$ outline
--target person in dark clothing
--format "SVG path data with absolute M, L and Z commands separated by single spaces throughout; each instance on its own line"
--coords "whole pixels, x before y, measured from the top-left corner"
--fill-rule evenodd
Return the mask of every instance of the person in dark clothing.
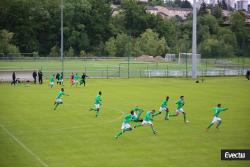
M 43 83 L 42 76 L 43 78 L 43 74 L 41 70 L 39 70 L 38 75 L 39 84 L 42 84 Z
M 14 71 L 12 74 L 12 80 L 11 85 L 14 84 L 15 86 L 16 82 L 16 76 Z
M 80 85 L 84 84 L 85 87 L 86 81 L 86 77 L 88 77 L 84 72 L 81 78 Z
M 60 73 L 58 79 L 59 85 L 63 85 L 63 73 Z
M 250 70 L 247 70 L 246 75 L 246 77 L 249 81 L 250 79 Z
M 60 74 L 58 73 L 56 74 L 57 86 L 59 84 L 59 80 Z
M 36 82 L 37 72 L 35 70 L 33 73 L 34 84 L 36 84 Z

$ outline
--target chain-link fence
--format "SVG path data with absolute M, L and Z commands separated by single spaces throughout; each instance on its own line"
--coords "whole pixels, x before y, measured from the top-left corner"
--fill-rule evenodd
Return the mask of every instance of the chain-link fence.
M 60 73 L 63 66 L 64 78 L 69 78 L 71 73 L 78 73 L 78 75 L 85 73 L 91 78 L 134 78 L 157 77 L 190 77 L 191 75 L 192 68 L 191 64 L 185 63 L 179 63 L 176 61 L 171 62 L 167 62 L 161 61 L 162 62 L 146 61 L 137 61 L 133 58 L 127 59 L 129 58 L 105 57 L 65 57 L 63 64 L 58 57 L 19 57 L 15 58 L 11 57 L 6 57 L 4 58 L 0 58 L 0 76 L 4 71 L 6 77 L 6 71 L 12 72 L 31 71 L 34 69 L 42 71 L 45 78 L 49 78 L 53 74 Z M 216 59 L 201 59 L 198 65 L 198 75 L 203 77 L 208 76 L 238 76 L 245 75 L 246 71 L 250 68 L 250 58 L 242 58 L 238 58 Z

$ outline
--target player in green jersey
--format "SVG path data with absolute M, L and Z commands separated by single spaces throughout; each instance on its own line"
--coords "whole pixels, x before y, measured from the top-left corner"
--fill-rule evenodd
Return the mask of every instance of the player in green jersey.
M 63 85 L 63 73 L 60 73 L 58 79 L 59 84 L 62 85 Z
M 129 114 L 125 115 L 122 125 L 121 129 L 115 136 L 116 139 L 124 133 L 128 131 L 131 131 L 132 129 L 131 125 L 129 123 L 134 119 L 135 119 L 134 115 L 134 111 L 132 109 Z
M 52 88 L 54 85 L 54 81 L 55 77 L 54 79 L 54 74 L 50 77 L 50 81 L 49 86 Z
M 79 78 L 77 73 L 75 73 L 74 76 L 74 80 L 73 81 L 75 86 L 77 87 L 77 86 L 79 82 Z
M 97 96 L 96 96 L 94 105 L 95 107 L 94 108 L 90 108 L 90 111 L 95 111 L 96 113 L 96 117 L 98 117 L 102 103 L 102 99 L 101 98 L 102 93 L 100 90 Z
M 145 117 L 144 118 L 143 122 L 141 124 L 137 124 L 133 127 L 135 128 L 146 125 L 150 125 L 150 126 L 154 135 L 155 134 L 157 133 L 155 129 L 154 128 L 152 121 L 153 121 L 152 117 L 154 116 L 155 112 L 155 110 L 152 110 L 147 112 Z
M 177 105 L 176 114 L 170 115 L 169 114 L 170 118 L 172 116 L 177 116 L 181 113 L 182 113 L 184 118 L 184 122 L 186 123 L 190 122 L 187 120 L 187 115 L 185 111 L 183 109 L 184 104 L 185 104 L 184 100 L 184 96 L 179 96 L 181 97 L 177 100 L 176 105 Z
M 166 111 L 165 120 L 169 120 L 169 111 L 168 106 L 169 96 L 168 96 L 162 101 L 159 111 L 154 114 L 154 116 L 156 116 L 160 114 L 164 111 Z
M 63 104 L 62 97 L 63 95 L 70 96 L 68 94 L 64 93 L 64 88 L 61 88 L 61 89 L 58 94 L 54 103 L 54 109 L 55 111 L 57 107 L 61 104 Z
M 142 122 L 143 121 L 140 117 L 144 110 L 141 108 L 137 106 L 133 108 L 132 111 L 134 111 L 134 115 L 133 113 L 134 118 L 133 121 L 136 122 Z
M 219 118 L 219 114 L 224 111 L 228 110 L 228 108 L 222 108 L 220 103 L 219 105 L 218 103 L 217 107 L 213 108 L 214 116 L 212 121 L 206 129 L 207 131 L 215 124 L 213 123 L 217 123 L 216 129 L 217 128 L 218 129 L 222 122 L 221 118 Z

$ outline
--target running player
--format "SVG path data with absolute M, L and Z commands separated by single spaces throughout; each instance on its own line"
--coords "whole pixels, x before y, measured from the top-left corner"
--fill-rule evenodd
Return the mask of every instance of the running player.
M 63 85 L 63 73 L 60 73 L 58 79 L 59 84 L 62 85 Z
M 217 128 L 218 129 L 222 122 L 221 118 L 219 118 L 219 114 L 224 111 L 228 110 L 228 108 L 222 108 L 220 103 L 219 105 L 218 103 L 217 107 L 213 108 L 214 116 L 212 121 L 206 129 L 207 131 L 215 124 L 213 123 L 217 123 L 216 129 Z
M 57 107 L 61 104 L 63 104 L 62 97 L 63 95 L 70 96 L 68 94 L 64 93 L 64 88 L 61 88 L 61 89 L 58 94 L 54 103 L 54 109 L 55 111 Z
M 94 103 L 95 108 L 90 108 L 90 111 L 95 111 L 96 113 L 96 117 L 98 117 L 100 110 L 101 104 L 102 106 L 102 101 L 101 97 L 102 93 L 100 90 L 99 92 L 95 99 L 95 105 Z
M 156 116 L 160 114 L 164 111 L 166 111 L 165 120 L 169 120 L 169 110 L 167 104 L 168 106 L 169 96 L 167 96 L 162 102 L 160 107 L 159 112 L 157 112 L 153 115 Z
M 184 96 L 179 96 L 181 97 L 177 100 L 176 105 L 177 105 L 176 114 L 170 115 L 169 114 L 170 117 L 174 116 L 178 116 L 181 112 L 182 113 L 184 118 L 184 122 L 187 123 L 189 122 L 187 119 L 186 113 L 183 109 L 184 104 L 185 104 L 184 100 Z
M 79 82 L 79 78 L 77 73 L 75 73 L 74 76 L 74 84 L 77 88 L 77 86 Z
M 144 120 L 140 118 L 140 117 L 144 110 L 141 108 L 137 106 L 133 108 L 132 111 L 134 111 L 134 115 L 133 113 L 134 118 L 133 121 L 136 122 L 141 122 Z
M 157 133 L 155 129 L 154 128 L 152 121 L 153 121 L 152 117 L 154 116 L 155 110 L 152 110 L 147 112 L 145 117 L 142 123 L 141 124 L 137 124 L 133 127 L 135 128 L 146 125 L 150 125 L 150 126 L 154 135 L 155 134 Z
M 49 86 L 52 88 L 54 86 L 54 82 L 55 78 L 54 77 L 54 73 L 50 78 L 50 82 Z
M 129 124 L 134 118 L 133 114 L 134 116 L 134 112 L 132 109 L 129 114 L 125 115 L 122 125 L 121 129 L 115 136 L 115 137 L 117 140 L 119 136 L 120 136 L 127 131 L 131 131 L 132 129 L 131 125 Z

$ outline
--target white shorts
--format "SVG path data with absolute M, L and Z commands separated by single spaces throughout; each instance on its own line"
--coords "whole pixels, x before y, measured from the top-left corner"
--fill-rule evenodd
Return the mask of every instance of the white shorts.
M 56 103 L 61 103 L 62 101 L 62 99 L 56 99 Z
M 167 110 L 167 107 L 160 107 L 159 111 L 161 112 Z
M 147 125 L 148 124 L 153 125 L 152 121 L 147 121 L 143 120 L 142 125 Z
M 180 109 L 177 109 L 176 112 L 181 113 L 185 112 L 184 111 L 181 107 Z
M 131 128 L 131 125 L 128 123 L 123 123 L 121 129 L 126 129 Z
M 95 104 L 95 108 L 98 109 L 100 109 L 100 104 Z
M 54 85 L 54 82 L 50 82 L 50 85 Z
M 136 118 L 139 116 L 134 112 L 133 116 Z
M 214 116 L 213 121 L 212 119 L 212 123 L 217 123 L 215 122 L 221 121 L 221 118 Z

